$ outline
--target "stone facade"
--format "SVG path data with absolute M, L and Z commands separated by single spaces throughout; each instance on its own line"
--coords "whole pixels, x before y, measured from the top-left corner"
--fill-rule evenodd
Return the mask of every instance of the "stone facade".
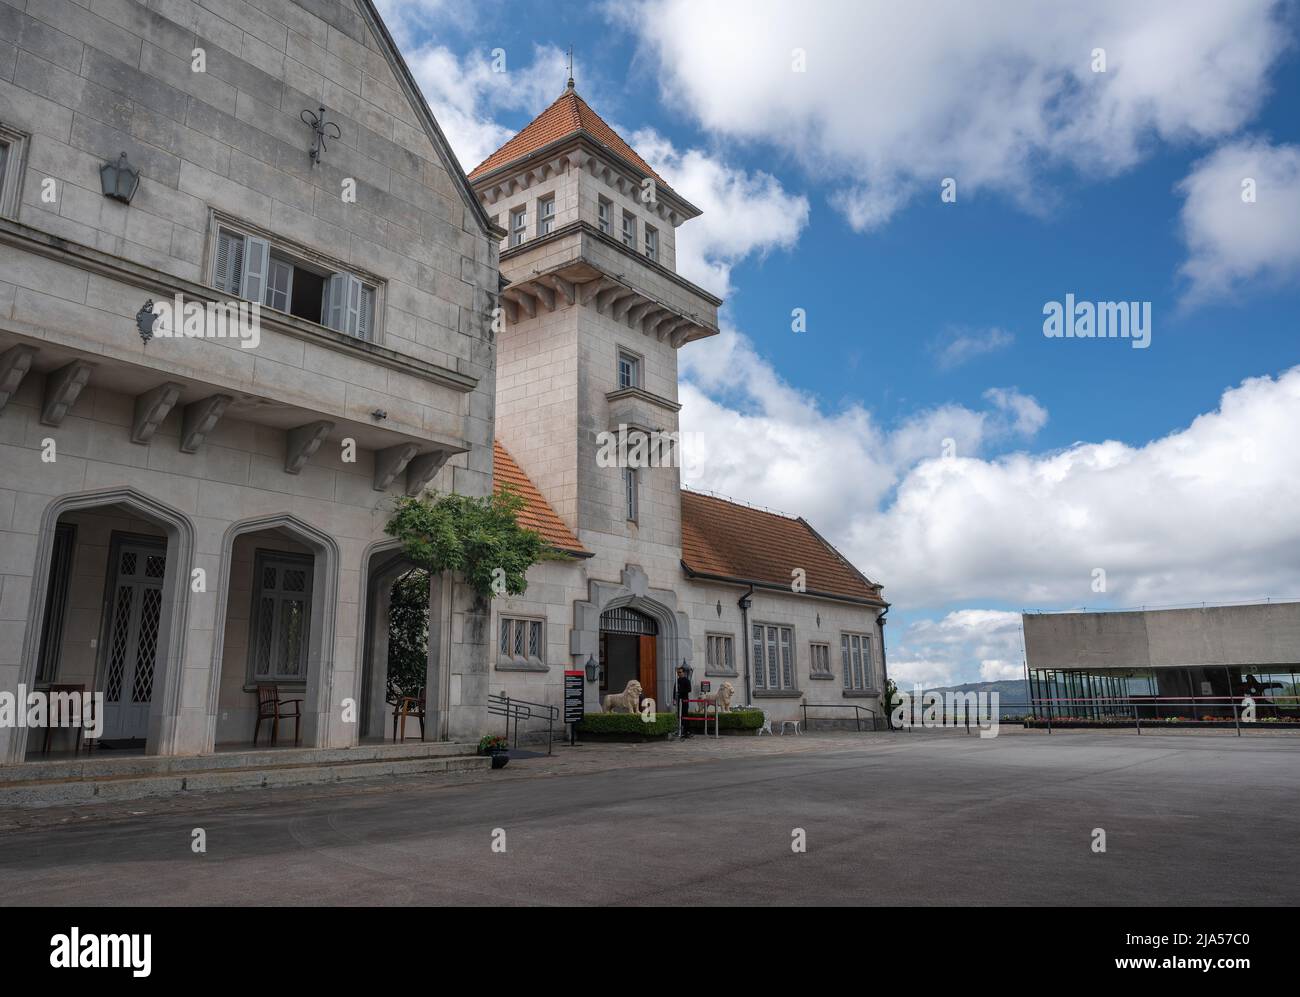
M 369 0 L 173 0 L 145 5 L 134 0 L 5 0 L 0 9 L 0 392 L 0 692 L 65 682 L 103 689 L 115 652 L 114 612 L 127 601 L 109 557 L 115 535 L 165 552 L 165 579 L 140 578 L 136 592 L 157 618 L 123 616 L 156 640 L 151 682 L 145 668 L 146 751 L 190 755 L 253 735 L 254 562 L 259 551 L 299 556 L 309 579 L 287 568 L 306 598 L 286 599 L 286 641 L 307 641 L 306 676 L 282 685 L 304 701 L 303 743 L 323 747 L 356 744 L 361 726 L 348 707 L 372 697 L 366 622 L 368 573 L 392 549 L 382 531 L 394 497 L 429 487 L 479 496 L 490 492 L 496 368 L 489 322 L 498 287 L 498 240 Z M 488 669 L 485 604 L 452 579 L 434 584 L 430 736 L 475 737 L 482 730 Z M 221 282 L 223 230 L 244 240 L 243 291 L 272 281 L 251 262 L 260 239 L 292 273 L 297 295 L 261 309 L 258 345 L 232 338 L 141 338 L 136 319 L 146 302 L 232 301 Z M 51 589 L 65 583 L 54 556 L 61 525 L 75 527 L 67 609 L 53 638 L 44 632 Z M 329 318 L 331 275 L 352 277 L 374 304 L 368 320 Z M 124 152 L 140 179 L 129 205 L 103 196 L 100 172 Z M 308 156 L 315 135 L 301 115 L 322 110 L 331 128 L 318 163 Z M 24 731 L 0 729 L 0 762 L 24 757 Z
M 776 719 L 798 719 L 805 703 L 820 720 L 853 721 L 855 704 L 878 715 L 885 667 L 881 645 L 884 604 L 863 578 L 867 599 L 793 592 L 788 583 L 750 585 L 751 578 L 692 578 L 683 561 L 682 488 L 677 464 L 637 469 L 635 516 L 629 516 L 624 469 L 598 460 L 604 436 L 625 427 L 676 434 L 679 427 L 677 351 L 694 340 L 717 333 L 718 299 L 675 274 L 675 228 L 700 213 L 665 184 L 591 112 L 570 87 L 537 121 L 469 175 L 482 202 L 508 234 L 500 246 L 506 322 L 498 341 L 497 438 L 590 556 L 541 563 L 529 571 L 526 593 L 494 599 L 492 633 L 498 637 L 490 691 L 555 706 L 562 705 L 562 673 L 601 657 L 602 613 L 630 607 L 651 620 L 656 631 L 654 687 L 643 691 L 664 705 L 672 700 L 674 668 L 686 662 L 696 683 L 731 681 L 739 703 L 753 701 Z M 754 625 L 763 625 L 765 661 L 768 627 L 790 644 L 792 679 L 777 690 L 762 689 L 749 654 Z M 847 634 L 868 638 L 870 677 L 845 688 L 840 638 Z M 542 621 L 544 652 L 520 657 L 512 643 L 514 621 Z M 711 637 L 731 638 L 731 666 L 707 661 Z M 633 386 L 620 383 L 620 354 L 637 362 Z M 587 683 L 587 710 L 598 710 L 602 692 L 622 691 Z M 620 225 L 624 211 L 636 219 L 636 238 L 626 246 Z M 544 229 L 540 204 L 551 197 L 557 205 L 549 232 Z M 657 227 L 657 254 L 650 260 L 643 235 L 648 224 Z M 826 645 L 829 669 L 813 669 L 813 644 Z M 513 231 L 521 210 L 528 220 L 521 234 Z M 751 602 L 746 620 L 738 603 L 747 594 Z M 545 136 L 534 149 L 527 140 L 534 131 Z M 572 133 L 562 133 L 566 119 L 577 123 Z

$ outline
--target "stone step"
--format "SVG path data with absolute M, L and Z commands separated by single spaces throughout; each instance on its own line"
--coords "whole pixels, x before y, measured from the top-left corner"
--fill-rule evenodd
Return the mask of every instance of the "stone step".
M 286 748 L 233 750 L 223 749 L 213 754 L 190 756 L 118 755 L 102 750 L 73 757 L 50 760 L 30 760 L 16 765 L 0 766 L 0 786 L 21 782 L 142 775 L 147 776 L 214 770 L 386 760 L 395 758 L 448 757 L 475 753 L 477 745 L 457 742 L 408 742 L 401 743 L 376 743 L 340 748 Z
M 184 793 L 329 784 L 349 780 L 491 769 L 491 758 L 473 753 L 475 746 L 427 744 L 420 748 L 443 750 L 410 752 L 400 756 L 386 751 L 358 758 L 358 749 L 346 749 L 350 757 L 344 760 L 329 760 L 317 757 L 300 763 L 286 763 L 284 751 L 238 753 L 236 757 L 252 755 L 272 756 L 274 763 L 261 765 L 189 767 L 178 770 L 148 773 L 136 771 L 0 782 L 0 807 L 40 807 L 153 798 Z M 201 756 L 204 761 L 225 760 L 226 755 Z M 326 753 L 311 751 L 312 756 Z

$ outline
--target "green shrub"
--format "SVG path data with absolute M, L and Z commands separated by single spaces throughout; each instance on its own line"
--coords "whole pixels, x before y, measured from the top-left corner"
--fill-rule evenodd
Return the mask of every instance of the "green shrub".
M 757 730 L 762 724 L 764 718 L 761 710 L 743 710 L 739 709 L 728 712 L 719 713 L 719 730 Z M 698 726 L 691 726 L 692 733 L 702 731 L 704 724 L 700 721 L 691 721 Z M 713 730 L 713 715 L 710 711 L 708 729 Z M 703 716 L 703 713 L 692 713 L 691 716 Z
M 651 737 L 661 737 L 675 731 L 677 726 L 677 718 L 675 712 L 660 712 L 652 714 L 653 720 L 645 721 L 640 714 L 612 713 L 586 713 L 578 727 L 578 733 L 639 735 Z

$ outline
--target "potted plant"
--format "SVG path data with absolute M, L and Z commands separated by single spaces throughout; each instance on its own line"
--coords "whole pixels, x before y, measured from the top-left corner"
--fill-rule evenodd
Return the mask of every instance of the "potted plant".
M 508 749 L 508 741 L 504 736 L 496 735 L 484 735 L 480 740 L 478 747 L 478 754 L 492 756 L 492 769 L 500 769 L 505 767 L 509 762 Z

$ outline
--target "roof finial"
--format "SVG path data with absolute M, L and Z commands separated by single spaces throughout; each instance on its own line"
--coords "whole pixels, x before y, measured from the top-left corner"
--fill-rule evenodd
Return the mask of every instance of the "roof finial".
M 573 66 L 573 48 L 571 44 L 568 49 L 568 77 L 566 89 L 571 91 L 575 89 L 575 84 Z

